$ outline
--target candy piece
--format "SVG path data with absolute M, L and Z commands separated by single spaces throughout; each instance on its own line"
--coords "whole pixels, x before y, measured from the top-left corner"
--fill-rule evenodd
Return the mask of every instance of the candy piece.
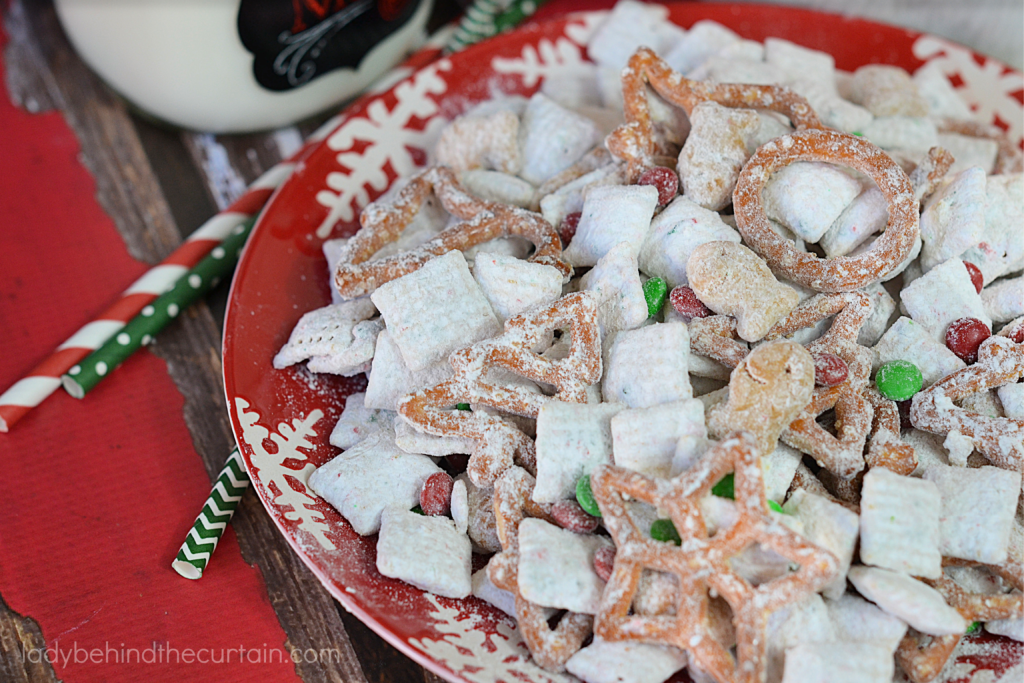
M 606 366 L 602 386 L 602 394 L 605 401 L 622 403 L 632 408 L 642 408 L 692 398 L 692 392 L 688 377 L 689 334 L 686 326 L 680 323 L 661 323 L 617 333 L 612 341 L 607 354 Z
M 658 197 L 657 189 L 649 186 L 601 186 L 592 188 L 586 195 L 581 218 L 575 236 L 564 253 L 565 259 L 574 266 L 593 266 L 615 246 L 621 242 L 629 243 L 632 254 L 636 256 L 650 225 Z
M 883 396 L 891 400 L 900 401 L 909 399 L 922 389 L 923 383 L 923 378 L 920 370 L 911 362 L 904 360 L 895 360 L 885 362 L 880 366 L 876 375 L 876 385 Z
M 677 530 L 670 519 L 658 519 L 651 525 L 650 532 L 650 537 L 657 541 L 681 545 L 681 540 Z
M 440 469 L 427 456 L 404 453 L 394 445 L 394 433 L 389 430 L 382 430 L 369 436 L 359 443 L 315 470 L 309 477 L 309 487 L 341 513 L 355 532 L 365 536 L 377 532 L 380 528 L 382 512 L 391 505 L 407 511 L 419 502 L 419 494 L 425 480 Z
M 520 126 L 519 117 L 511 111 L 499 111 L 487 116 L 459 116 L 443 130 L 434 152 L 438 163 L 458 171 L 479 168 L 488 168 L 510 174 L 518 173 L 522 162 L 517 140 Z
M 762 194 L 766 216 L 781 223 L 807 242 L 817 242 L 840 216 L 846 208 L 861 192 L 861 183 L 833 165 L 819 162 L 796 162 L 781 168 L 766 185 Z
M 914 82 L 905 70 L 894 66 L 873 64 L 858 68 L 854 73 L 850 94 L 853 101 L 863 105 L 876 116 L 926 116 L 929 111 L 927 102 L 921 97 Z
M 566 670 L 587 683 L 620 683 L 625 680 L 634 683 L 661 683 L 671 678 L 672 674 L 686 666 L 687 659 L 685 653 L 674 647 L 634 642 L 613 642 L 597 639 L 592 643 L 575 654 L 566 664 Z
M 564 248 L 569 245 L 576 233 L 582 213 L 578 211 L 567 214 L 559 225 L 559 235 Z
M 594 532 L 598 525 L 598 518 L 586 513 L 576 501 L 568 500 L 561 500 L 554 503 L 551 508 L 550 514 L 560 527 L 579 534 L 586 534 Z
M 880 606 L 886 611 L 902 619 L 919 631 L 933 635 L 962 634 L 968 625 L 955 609 L 947 605 L 939 593 L 922 582 L 900 573 L 880 568 L 857 566 L 850 569 L 849 578 L 860 593 Z
M 599 464 L 612 463 L 612 449 L 611 418 L 625 407 L 621 404 L 611 403 L 590 404 L 568 403 L 556 400 L 546 403 L 538 412 L 536 441 L 537 461 L 537 481 L 533 494 L 535 502 L 552 503 L 575 495 L 577 481 Z
M 977 361 L 978 349 L 983 341 L 992 335 L 989 326 L 976 318 L 964 317 L 952 322 L 946 330 L 946 346 L 966 363 L 971 364 Z
M 1024 346 L 1002 336 L 993 336 L 982 343 L 978 353 L 978 360 L 975 364 L 945 377 L 915 396 L 911 411 L 911 419 L 916 428 L 940 434 L 958 432 L 971 439 L 975 448 L 995 465 L 1016 471 L 1024 470 L 1024 421 L 1005 418 L 989 417 L 964 410 L 953 403 L 977 392 L 1015 382 L 1024 376 Z
M 562 295 L 562 274 L 553 267 L 498 254 L 479 253 L 474 260 L 473 276 L 490 303 L 494 312 L 503 320 L 513 317 L 536 305 L 549 305 Z
M 760 119 L 754 111 L 745 109 L 733 110 L 710 101 L 700 103 L 693 109 L 691 118 L 692 128 L 680 154 L 677 168 L 682 185 L 687 197 L 704 208 L 719 211 L 728 205 L 740 170 L 749 157 L 748 142 L 760 127 Z
M 594 471 L 595 493 L 605 514 L 604 520 L 618 547 L 613 570 L 595 624 L 595 633 L 606 640 L 637 640 L 672 645 L 688 651 L 692 665 L 709 672 L 718 680 L 760 681 L 765 667 L 766 624 L 768 613 L 819 589 L 835 576 L 836 559 L 777 522 L 767 508 L 756 445 L 750 436 L 739 432 L 717 445 L 693 469 L 670 481 L 655 480 L 625 469 L 605 466 Z M 629 614 L 644 566 L 675 575 L 680 589 L 675 616 L 644 617 Z M 798 570 L 755 587 L 737 574 L 729 562 L 737 552 L 756 542 L 800 565 Z M 729 470 L 736 473 L 738 519 L 727 532 L 710 536 L 698 503 Z M 624 496 L 668 511 L 681 538 L 682 546 L 651 540 L 631 518 Z M 731 607 L 736 643 L 735 660 L 729 646 L 710 627 L 708 590 L 716 591 Z
M 896 360 L 905 360 L 914 364 L 921 372 L 924 386 L 929 386 L 939 379 L 964 367 L 964 363 L 944 345 L 935 340 L 926 329 L 909 318 L 901 317 L 895 322 L 874 347 L 878 364 Z
M 668 205 L 679 192 L 679 178 L 675 172 L 670 169 L 662 167 L 653 167 L 644 171 L 638 179 L 637 184 L 654 186 L 658 191 L 658 205 L 663 206 Z
M 450 508 L 452 491 L 454 482 L 450 475 L 444 472 L 438 472 L 431 475 L 424 482 L 419 497 L 420 507 L 424 514 L 434 516 L 447 514 Z
M 937 487 L 931 482 L 895 474 L 884 468 L 873 468 L 864 477 L 861 501 L 860 533 L 860 557 L 864 563 L 922 577 L 935 578 L 941 575 L 941 556 L 939 551 L 941 498 Z
M 667 295 L 668 287 L 664 280 L 658 277 L 654 277 L 646 281 L 643 286 L 643 290 L 648 309 L 649 316 L 654 317 L 659 313 L 665 302 Z
M 720 241 L 740 242 L 740 236 L 734 229 L 725 223 L 717 213 L 703 208 L 686 197 L 682 196 L 677 198 L 653 220 L 639 253 L 638 260 L 641 270 L 649 275 L 663 278 L 671 288 L 687 284 L 687 262 L 694 249 L 707 242 Z
M 601 511 L 593 494 L 590 481 L 590 475 L 588 474 L 580 478 L 577 482 L 575 490 L 576 500 L 584 511 L 593 516 L 597 517 L 601 517 Z
M 384 576 L 399 579 L 425 591 L 448 598 L 465 598 L 472 593 L 471 568 L 472 546 L 467 536 L 456 529 L 454 522 L 446 517 L 425 516 L 396 508 L 383 510 L 376 552 L 376 568 Z
M 768 143 L 756 152 L 741 172 L 733 197 L 738 229 L 746 242 L 780 275 L 816 290 L 834 292 L 855 290 L 881 279 L 905 261 L 919 237 L 918 205 L 906 174 L 887 154 L 860 138 L 827 130 L 803 130 Z M 772 174 L 794 161 L 825 161 L 847 165 L 868 175 L 883 192 L 887 199 L 889 225 L 868 250 L 859 255 L 824 260 L 813 254 L 799 251 L 771 228 L 764 210 L 761 191 Z
M 600 141 L 601 133 L 593 121 L 561 106 L 541 93 L 536 93 L 531 98 L 522 118 L 520 140 L 523 161 L 518 173 L 524 179 L 538 186 L 549 178 L 569 167 Z
M 839 385 L 846 380 L 849 372 L 849 368 L 846 362 L 842 358 L 830 353 L 811 354 L 815 364 L 815 384 L 818 386 L 830 387 Z
M 566 662 L 591 634 L 593 621 L 590 615 L 569 612 L 562 617 L 553 629 L 547 624 L 551 614 L 547 609 L 523 597 L 519 587 L 519 565 L 520 559 L 519 526 L 529 517 L 547 517 L 545 507 L 531 503 L 530 498 L 534 481 L 530 475 L 518 466 L 507 469 L 495 482 L 494 495 L 494 509 L 502 551 L 492 557 L 488 565 L 488 574 L 494 585 L 515 595 L 515 609 L 519 629 L 535 662 L 549 671 L 563 671 Z M 587 568 L 598 582 L 592 568 Z M 563 532 L 572 537 L 571 532 Z
M 1021 474 L 994 467 L 967 468 L 933 465 L 926 470 L 924 478 L 936 484 L 942 500 L 940 523 L 940 549 L 944 557 L 953 557 L 990 564 L 999 564 L 1006 560 L 1017 503 L 1021 488 Z
M 488 370 L 500 368 L 531 381 L 554 385 L 556 399 L 583 403 L 586 399 L 586 386 L 597 381 L 601 374 L 596 318 L 596 302 L 591 294 L 579 292 L 561 298 L 548 308 L 536 308 L 507 321 L 504 334 L 452 353 L 449 360 L 456 372 L 452 378 L 429 389 L 405 397 L 398 405 L 399 413 L 420 430 L 436 435 L 472 438 L 478 442 L 471 455 L 468 472 L 476 485 L 487 486 L 517 458 L 533 467 L 535 448 L 533 441 L 509 422 L 480 410 L 469 412 L 449 409 L 455 404 L 466 401 L 496 408 L 508 413 L 534 418 L 549 397 L 507 384 L 495 384 L 488 381 Z M 571 345 L 566 357 L 554 360 L 541 357 L 532 351 L 554 329 L 568 330 Z
M 633 246 L 621 241 L 599 260 L 597 264 L 580 279 L 579 285 L 582 290 L 593 292 L 599 302 L 598 319 L 602 339 L 608 342 L 619 330 L 630 330 L 640 326 L 648 319 L 648 309 L 641 282 Z
M 355 392 L 346 398 L 345 407 L 329 438 L 329 443 L 339 448 L 347 449 L 353 446 L 371 434 L 383 428 L 392 428 L 394 420 L 394 413 L 367 407 L 364 402 L 366 392 Z
M 539 215 L 516 207 L 483 200 L 470 195 L 459 185 L 450 169 L 442 167 L 431 167 L 412 177 L 392 201 L 378 201 L 366 207 L 360 215 L 362 227 L 349 241 L 335 272 L 334 284 L 342 298 L 352 298 L 373 292 L 379 286 L 415 271 L 434 258 L 454 250 L 465 250 L 497 238 L 517 235 L 528 239 L 535 247 L 530 261 L 556 267 L 566 276 L 571 269 L 561 258 L 561 243 L 554 228 Z M 447 211 L 461 220 L 412 250 L 374 260 L 369 260 L 384 247 L 397 241 L 427 203 L 432 194 L 436 194 Z
M 703 403 L 695 398 L 667 403 L 663 403 L 647 408 L 622 410 L 611 419 L 614 461 L 616 465 L 657 477 L 670 477 L 677 443 L 683 436 L 706 437 Z
M 701 301 L 716 313 L 734 316 L 737 320 L 737 333 L 743 340 L 754 341 L 762 338 L 775 323 L 795 308 L 800 298 L 793 289 L 778 282 L 765 263 L 746 247 L 729 242 L 712 242 L 697 247 L 688 260 L 687 269 L 691 287 Z
M 859 532 L 859 516 L 849 510 L 820 496 L 802 490 L 794 491 L 780 511 L 795 516 L 803 525 L 803 534 L 808 540 L 822 548 L 831 552 L 838 560 L 837 577 L 824 587 L 822 592 L 826 597 L 837 599 L 844 594 L 846 587 L 846 575 L 850 568 Z
M 688 323 L 694 318 L 704 318 L 713 315 L 713 312 L 704 305 L 697 297 L 691 288 L 686 286 L 678 286 L 673 289 L 669 295 L 670 302 L 675 310 L 683 317 L 685 322 Z
M 595 552 L 594 564 L 594 568 L 599 577 L 606 582 L 610 579 L 612 573 L 616 551 L 615 546 L 603 546 Z
M 390 334 L 410 371 L 420 371 L 445 358 L 455 349 L 498 334 L 501 328 L 483 292 L 472 276 L 461 252 L 451 251 L 430 261 L 418 270 L 380 287 L 370 296 L 387 323 Z
M 776 342 L 760 346 L 752 352 L 733 370 L 729 384 L 728 401 L 717 406 L 709 412 L 707 424 L 709 434 L 717 439 L 737 430 L 746 430 L 757 436 L 758 447 L 762 453 L 773 451 L 780 434 L 805 407 L 813 395 L 814 372 L 812 357 L 802 346 L 789 342 Z

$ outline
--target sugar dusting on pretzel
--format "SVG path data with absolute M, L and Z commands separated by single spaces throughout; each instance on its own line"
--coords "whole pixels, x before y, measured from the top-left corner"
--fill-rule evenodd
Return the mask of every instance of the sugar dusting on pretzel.
M 477 440 L 479 445 L 471 454 L 468 471 L 476 486 L 491 487 L 496 478 L 518 458 L 528 465 L 535 457 L 534 442 L 501 417 L 478 411 L 465 411 L 454 409 L 458 403 L 483 404 L 508 413 L 536 417 L 542 405 L 552 398 L 517 386 L 489 381 L 488 371 L 494 368 L 503 369 L 536 382 L 552 385 L 557 389 L 554 398 L 568 402 L 586 403 L 586 387 L 600 380 L 602 371 L 596 297 L 588 292 L 578 292 L 563 297 L 550 306 L 528 311 L 505 322 L 505 334 L 454 352 L 449 360 L 455 372 L 453 377 L 432 387 L 404 397 L 399 403 L 398 412 L 417 429 L 437 436 L 459 436 Z M 568 330 L 569 353 L 560 359 L 545 358 L 532 351 L 550 330 Z
M 787 318 L 776 325 L 766 336 L 768 340 L 787 336 L 831 316 L 835 317 L 827 333 L 806 346 L 812 354 L 831 353 L 845 361 L 849 369 L 848 378 L 839 385 L 817 387 L 808 405 L 781 435 L 782 440 L 791 446 L 811 455 L 819 464 L 843 479 L 850 479 L 864 468 L 863 448 L 872 422 L 873 409 L 861 394 L 870 379 L 871 351 L 857 343 L 858 333 L 872 311 L 872 299 L 863 293 L 853 292 L 838 294 L 820 294 L 805 301 Z M 816 421 L 819 414 L 835 408 L 837 437 L 827 431 Z
M 654 126 L 647 100 L 646 86 L 650 85 L 657 93 L 668 101 L 684 109 L 689 115 L 699 103 L 709 101 L 728 107 L 771 110 L 787 115 L 797 129 L 822 127 L 819 119 L 807 101 L 793 91 L 781 86 L 744 84 L 719 84 L 690 80 L 675 71 L 650 48 L 641 47 L 632 56 L 622 74 L 624 109 L 626 123 L 615 129 L 606 140 L 606 145 L 613 155 L 627 163 L 629 180 L 634 184 L 645 169 L 654 165 L 658 152 L 655 148 Z
M 864 457 L 869 468 L 884 467 L 898 474 L 908 476 L 918 467 L 918 459 L 914 448 L 911 444 L 900 441 L 901 426 L 898 408 L 894 402 L 884 397 L 873 387 L 866 387 L 863 394 L 874 410 L 868 450 Z
M 519 629 L 535 662 L 546 670 L 556 672 L 564 670 L 566 661 L 579 649 L 592 632 L 593 616 L 567 611 L 554 629 L 548 625 L 544 608 L 523 598 L 518 585 L 519 545 L 518 538 L 519 525 L 525 517 L 536 517 L 554 523 L 550 513 L 550 505 L 537 504 L 531 499 L 535 481 L 529 473 L 518 467 L 508 469 L 496 480 L 493 499 L 497 530 L 503 551 L 492 557 L 488 565 L 488 576 L 497 587 L 510 592 L 515 596 L 516 612 Z
M 997 466 L 1024 473 L 1024 420 L 985 416 L 956 406 L 954 402 L 974 393 L 1018 381 L 1024 374 L 1024 343 L 1016 343 L 1009 337 L 996 335 L 988 338 L 980 346 L 976 363 L 946 376 L 914 396 L 910 414 L 913 425 L 919 429 L 942 435 L 956 432 L 971 439 L 975 448 Z
M 821 292 L 842 292 L 856 290 L 882 279 L 908 257 L 919 235 L 919 205 L 906 173 L 882 150 L 861 138 L 831 130 L 807 129 L 777 138 L 761 146 L 742 170 L 733 197 L 737 228 L 748 245 L 765 259 L 774 271 L 789 279 Z M 765 213 L 761 192 L 772 174 L 795 161 L 820 161 L 846 165 L 866 174 L 875 182 L 886 198 L 889 217 L 888 226 L 867 250 L 859 254 L 823 259 L 812 253 L 797 250 L 792 242 L 773 229 Z
M 516 207 L 473 197 L 460 186 L 451 170 L 443 167 L 431 167 L 414 176 L 390 204 L 374 203 L 364 209 L 360 218 L 362 227 L 350 240 L 341 255 L 334 279 L 335 288 L 343 298 L 353 298 L 370 293 L 381 285 L 418 269 L 432 258 L 456 249 L 463 250 L 499 237 L 518 235 L 530 240 L 536 248 L 529 261 L 555 267 L 567 277 L 572 269 L 561 257 L 561 242 L 556 229 L 538 214 Z M 414 217 L 431 192 L 435 193 L 447 211 L 462 220 L 419 247 L 397 255 L 373 261 L 368 260 L 385 245 L 396 240 Z
M 613 570 L 595 623 L 595 634 L 606 640 L 634 640 L 671 645 L 687 651 L 694 665 L 721 682 L 752 683 L 763 681 L 765 673 L 768 617 L 771 612 L 823 588 L 838 572 L 837 558 L 773 519 L 767 504 L 757 443 L 751 434 L 738 431 L 714 446 L 695 466 L 673 480 L 653 479 L 625 468 L 603 465 L 592 472 L 592 486 L 605 522 L 617 545 Z M 675 616 L 642 617 L 629 612 L 645 567 L 674 575 L 678 583 Z M 755 586 L 735 572 L 729 560 L 753 544 L 768 548 L 800 566 L 798 570 Z M 733 472 L 738 520 L 727 530 L 711 536 L 701 510 L 700 500 L 728 473 Z M 681 545 L 654 540 L 639 529 L 628 511 L 626 496 L 668 512 L 681 540 Z M 711 595 L 721 596 L 732 610 L 736 647 L 735 658 L 729 644 L 716 638 L 712 622 Z

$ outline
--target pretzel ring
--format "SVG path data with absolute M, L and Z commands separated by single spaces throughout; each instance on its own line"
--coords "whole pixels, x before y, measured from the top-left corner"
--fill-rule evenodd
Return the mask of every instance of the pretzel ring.
M 747 245 L 766 259 L 773 271 L 789 279 L 821 292 L 843 292 L 856 290 L 881 279 L 906 259 L 919 236 L 919 206 L 906 173 L 882 150 L 861 138 L 831 130 L 812 129 L 799 131 L 766 143 L 756 151 L 741 172 L 733 196 L 737 227 Z M 822 259 L 812 253 L 798 251 L 791 242 L 773 230 L 765 213 L 761 193 L 773 173 L 794 161 L 819 161 L 844 164 L 864 173 L 873 179 L 886 198 L 889 217 L 888 226 L 867 251 L 857 255 Z
M 675 71 L 650 48 L 641 47 L 632 55 L 622 76 L 625 123 L 614 130 L 605 141 L 610 153 L 627 162 L 629 183 L 635 183 L 645 168 L 652 166 L 655 149 L 652 121 L 647 100 L 646 88 L 648 84 L 662 97 L 685 110 L 688 116 L 699 103 L 710 100 L 730 108 L 768 109 L 786 115 L 797 129 L 822 127 L 820 121 L 806 99 L 789 89 L 781 86 L 745 84 L 715 84 L 687 79 Z
M 356 298 L 372 292 L 381 285 L 417 270 L 432 258 L 456 249 L 461 250 L 501 237 L 519 235 L 531 241 L 536 249 L 528 261 L 556 267 L 566 278 L 571 272 L 571 267 L 561 259 L 561 242 L 556 229 L 538 214 L 520 208 L 479 199 L 468 194 L 461 186 L 450 169 L 443 167 L 431 167 L 413 177 L 391 204 L 369 204 L 360 216 L 362 227 L 346 246 L 334 278 L 336 289 L 344 299 Z M 447 211 L 464 220 L 444 230 L 431 240 L 409 251 L 375 261 L 368 260 L 385 245 L 396 240 L 433 190 Z

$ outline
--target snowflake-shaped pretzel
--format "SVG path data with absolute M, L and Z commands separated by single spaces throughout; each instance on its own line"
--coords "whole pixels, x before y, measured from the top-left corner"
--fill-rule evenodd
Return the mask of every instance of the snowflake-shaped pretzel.
M 688 652 L 693 662 L 720 682 L 749 683 L 762 680 L 766 663 L 767 621 L 770 612 L 820 590 L 838 573 L 836 556 L 812 544 L 774 519 L 767 505 L 758 450 L 752 435 L 741 432 L 729 436 L 706 454 L 692 469 L 671 480 L 653 479 L 624 468 L 603 465 L 592 473 L 592 485 L 606 525 L 617 543 L 615 562 L 595 625 L 595 634 L 607 640 L 635 640 L 672 645 Z M 629 612 L 645 567 L 674 575 L 678 583 L 675 615 L 643 617 Z M 768 548 L 799 565 L 798 570 L 756 586 L 739 576 L 729 561 L 754 543 Z M 737 522 L 711 536 L 701 510 L 701 500 L 728 473 L 734 472 Z M 648 538 L 637 526 L 628 511 L 626 496 L 667 511 L 680 537 L 681 546 Z M 722 597 L 732 609 L 736 640 L 735 659 L 727 645 L 712 636 L 710 606 L 712 592 Z

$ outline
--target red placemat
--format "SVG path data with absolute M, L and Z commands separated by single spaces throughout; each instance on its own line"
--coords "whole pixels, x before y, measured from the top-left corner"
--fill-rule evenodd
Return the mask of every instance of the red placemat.
M 48 650 L 21 653 L 30 661 L 50 658 L 58 677 L 72 682 L 136 680 L 298 681 L 282 632 L 258 570 L 243 562 L 234 534 L 229 528 L 201 582 L 183 580 L 169 566 L 209 491 L 210 484 L 182 418 L 183 401 L 160 359 L 144 350 L 130 360 L 84 400 L 76 401 L 61 390 L 0 438 L 0 506 L 0 594 L 12 610 L 39 622 Z M 108 305 L 147 268 L 129 256 L 113 224 L 96 202 L 94 181 L 78 160 L 79 144 L 59 114 L 31 115 L 11 105 L 4 91 L 0 105 L 0 383 L 7 388 L 94 315 Z

